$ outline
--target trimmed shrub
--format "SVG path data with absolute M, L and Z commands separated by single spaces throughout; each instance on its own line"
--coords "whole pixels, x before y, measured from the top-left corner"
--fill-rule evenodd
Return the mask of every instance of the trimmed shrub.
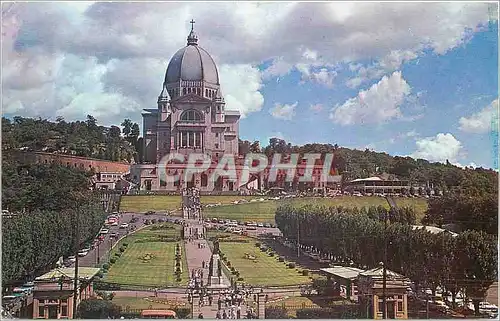
M 304 276 L 308 276 L 309 275 L 309 271 L 307 270 L 302 270 L 302 275 Z
M 128 245 L 128 243 L 123 243 L 122 245 L 125 247 L 129 246 Z
M 117 257 L 120 257 L 122 254 L 120 252 L 116 252 L 114 255 Z
M 226 264 L 228 267 L 229 268 L 231 268 L 231 262 L 229 261 L 227 261 Z
M 181 271 L 180 267 L 176 267 L 175 273 L 176 272 L 178 274 L 182 273 L 181 272 Z
M 103 277 L 103 273 L 104 272 L 100 271 L 96 274 L 97 277 L 102 278 Z
M 294 269 L 296 267 L 295 263 L 292 262 L 288 264 L 288 266 L 290 269 Z
M 104 270 L 108 270 L 109 268 L 109 264 L 105 263 L 104 265 L 103 263 L 102 269 Z
M 120 246 L 119 251 L 123 253 L 125 251 L 125 247 L 121 247 Z
M 176 263 L 176 268 L 179 267 L 180 267 L 180 263 L 178 260 Z
M 112 257 L 110 260 L 110 264 L 114 264 L 116 262 L 116 258 Z
M 272 257 L 276 254 L 274 252 L 270 252 L 267 254 L 271 257 Z
M 278 261 L 279 259 L 279 262 L 284 262 L 285 260 L 285 258 L 283 257 L 279 257 Z
M 271 306 L 265 308 L 265 319 L 288 319 L 287 311 L 284 307 L 280 306 Z
M 242 277 L 238 277 L 237 281 L 244 281 L 244 278 Z
M 256 241 L 255 246 L 260 248 L 261 247 L 261 243 L 260 242 L 257 242 Z
M 191 314 L 191 310 L 190 308 L 182 307 L 178 307 L 173 309 L 176 313 L 178 319 L 187 319 L 190 314 Z

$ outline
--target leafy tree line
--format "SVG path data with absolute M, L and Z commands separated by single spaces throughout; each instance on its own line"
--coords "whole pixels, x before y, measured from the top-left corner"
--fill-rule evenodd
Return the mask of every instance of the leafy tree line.
M 468 229 L 487 232 L 491 234 L 498 235 L 498 194 L 490 193 L 479 195 L 465 195 L 457 193 L 449 193 L 440 198 L 429 200 L 429 205 L 425 215 L 422 221 L 425 224 L 433 224 L 438 226 L 442 226 L 446 224 L 456 224 L 460 229 L 464 230 Z
M 427 183 L 431 186 L 442 191 L 450 191 L 458 189 L 476 189 L 483 192 L 498 190 L 498 173 L 492 170 L 480 168 L 473 169 L 469 168 L 463 169 L 448 163 L 432 163 L 423 159 L 415 159 L 408 157 L 392 156 L 386 153 L 372 151 L 368 149 L 362 150 L 351 149 L 332 144 L 320 144 L 316 143 L 297 146 L 278 138 L 271 138 L 267 147 L 261 147 L 258 141 L 253 142 L 240 140 L 239 146 L 240 154 L 245 155 L 251 152 L 261 152 L 270 157 L 276 153 L 284 154 L 291 153 L 298 153 L 302 155 L 306 153 L 318 153 L 322 154 L 333 153 L 333 161 L 338 174 L 342 174 L 345 180 L 350 180 L 358 178 L 364 178 L 385 173 L 389 174 L 389 177 L 408 180 L 415 183 Z
M 301 244 L 308 245 L 334 256 L 337 263 L 354 264 L 361 268 L 374 268 L 384 259 L 384 246 L 387 241 L 387 268 L 410 278 L 418 287 L 427 286 L 434 290 L 439 286 L 452 293 L 453 302 L 458 291 L 464 289 L 466 294 L 473 299 L 477 311 L 487 289 L 497 278 L 497 236 L 477 231 L 467 231 L 454 237 L 448 233 L 433 234 L 424 230 L 413 230 L 411 225 L 392 222 L 385 231 L 383 220 L 375 219 L 374 209 L 370 215 L 368 210 L 306 205 L 301 207 L 285 205 L 277 209 L 275 221 L 285 237 L 296 243 L 298 235 Z
M 44 119 L 25 118 L 17 116 L 12 119 L 2 118 L 2 150 L 19 149 L 30 151 L 57 153 L 115 161 L 138 161 L 141 143 L 139 125 L 126 118 L 122 124 L 123 130 L 116 126 L 107 127 L 97 125 L 97 120 L 89 114 L 85 121 L 66 122 L 61 116 L 54 122 Z
M 76 237 L 76 217 L 79 217 L 80 246 L 95 236 L 104 221 L 105 216 L 102 207 L 90 190 L 89 173 L 78 169 L 55 164 L 40 164 L 22 165 L 15 162 L 4 152 L 2 167 L 2 209 L 7 209 L 17 215 L 2 220 L 2 280 L 4 284 L 36 275 L 52 265 L 61 256 L 75 253 Z
M 105 218 L 104 213 L 98 203 L 82 205 L 75 209 L 66 211 L 36 210 L 29 213 L 22 214 L 14 218 L 3 220 L 2 225 L 2 283 L 7 283 L 36 275 L 50 266 L 61 256 L 75 255 L 76 235 L 76 218 L 79 217 L 79 244 L 78 249 L 94 237 L 98 232 Z

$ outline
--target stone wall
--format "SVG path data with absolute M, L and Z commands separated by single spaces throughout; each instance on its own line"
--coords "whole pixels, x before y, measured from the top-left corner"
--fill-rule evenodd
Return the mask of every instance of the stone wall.
M 14 157 L 18 159 L 18 161 L 25 163 L 54 163 L 54 162 L 73 167 L 88 170 L 93 169 L 96 173 L 107 172 L 126 173 L 130 171 L 130 164 L 123 162 L 115 162 L 90 158 L 81 157 L 69 155 L 39 152 L 11 151 L 8 157 Z

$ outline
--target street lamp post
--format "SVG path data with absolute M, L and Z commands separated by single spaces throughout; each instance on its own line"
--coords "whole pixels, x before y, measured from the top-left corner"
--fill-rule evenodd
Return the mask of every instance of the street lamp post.
M 80 244 L 79 243 L 80 239 L 79 226 L 79 212 L 78 208 L 75 212 L 75 258 L 74 283 L 73 288 L 74 286 L 73 293 L 73 319 L 77 318 L 76 317 L 77 310 L 78 284 L 78 273 L 79 257 L 78 253 Z
M 387 263 L 387 212 L 385 212 L 384 215 L 384 252 L 383 273 L 383 319 L 387 319 L 387 304 L 386 293 L 387 273 L 386 265 Z

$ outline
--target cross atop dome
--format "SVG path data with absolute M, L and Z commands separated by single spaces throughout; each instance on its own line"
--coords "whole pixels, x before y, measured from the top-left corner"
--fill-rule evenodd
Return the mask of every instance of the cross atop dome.
M 195 32 L 194 31 L 194 26 L 195 22 L 193 19 L 190 21 L 191 25 L 191 31 L 189 35 L 188 34 L 187 43 L 189 45 L 197 45 L 198 39 L 198 38 Z

